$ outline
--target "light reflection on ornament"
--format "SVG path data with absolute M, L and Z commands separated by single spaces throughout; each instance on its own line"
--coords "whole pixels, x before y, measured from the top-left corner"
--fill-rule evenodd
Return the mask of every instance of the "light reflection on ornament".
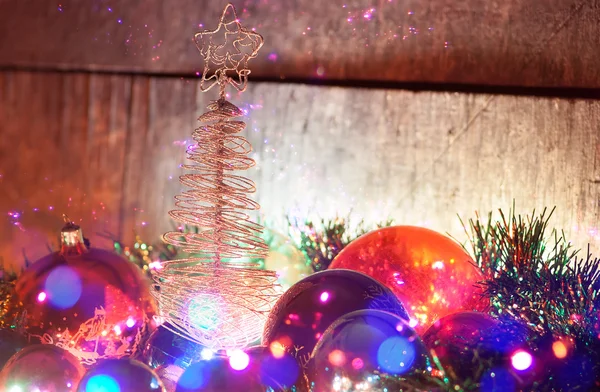
M 532 356 L 527 351 L 520 350 L 516 352 L 511 356 L 511 363 L 513 367 L 517 370 L 522 371 L 526 370 L 532 366 L 533 360 Z
M 357 370 L 358 370 L 362 369 L 364 365 L 364 361 L 360 358 L 356 358 L 352 360 L 352 367 Z
M 271 353 L 275 359 L 279 359 L 283 358 L 285 355 L 285 347 L 281 344 L 278 342 L 274 342 L 269 346 Z
M 329 354 L 328 358 L 330 363 L 334 366 L 342 366 L 345 364 L 346 360 L 344 352 L 340 350 L 334 350 Z
M 387 339 L 381 344 L 377 352 L 377 361 L 380 367 L 390 374 L 402 374 L 406 372 L 411 368 L 416 356 L 416 351 L 413 343 L 404 337 L 395 336 Z
M 325 291 L 326 292 L 321 293 L 320 297 L 320 301 L 323 303 L 327 302 L 330 296 L 330 294 L 329 293 Z
M 443 261 L 437 261 L 432 264 L 432 269 L 436 270 L 440 270 L 444 268 L 444 264 Z
M 119 385 L 116 380 L 109 376 L 100 374 L 102 375 L 96 375 L 90 378 L 87 383 L 85 387 L 85 392 L 121 392 Z
M 395 278 L 395 283 L 399 285 L 403 285 L 404 283 L 404 281 L 399 278 L 400 274 L 397 272 L 396 271 L 393 275 L 394 280 Z
M 46 300 L 47 296 L 45 292 L 44 293 L 43 291 L 39 293 L 37 298 L 38 300 L 38 302 L 42 303 Z
M 81 279 L 75 269 L 65 266 L 57 267 L 49 273 L 45 281 L 44 291 L 49 297 L 50 304 L 58 309 L 68 309 L 74 306 L 80 299 L 82 292 L 82 284 Z

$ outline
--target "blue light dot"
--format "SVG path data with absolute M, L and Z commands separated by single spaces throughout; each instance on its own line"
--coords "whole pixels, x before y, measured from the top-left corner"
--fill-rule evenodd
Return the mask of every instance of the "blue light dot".
M 82 292 L 82 282 L 77 272 L 69 267 L 63 266 L 59 266 L 52 271 L 46 278 L 44 290 L 51 305 L 59 309 L 66 309 L 70 308 L 77 303 L 81 296 Z
M 480 392 L 511 392 L 516 390 L 515 385 L 515 380 L 511 374 L 506 370 L 502 368 L 493 368 L 482 376 L 480 383 Z
M 260 377 L 263 384 L 272 388 L 275 390 L 279 389 L 277 386 L 292 387 L 296 381 L 300 373 L 300 369 L 297 361 L 292 356 L 286 355 L 281 358 L 276 358 L 269 355 L 260 366 Z
M 90 378 L 86 383 L 85 388 L 85 392 L 121 392 L 118 382 L 111 377 L 107 375 L 95 375 Z
M 205 361 L 193 364 L 189 367 L 186 370 L 181 376 L 178 381 L 178 386 L 187 389 L 199 389 L 203 387 L 207 382 L 209 377 L 208 370 L 206 367 L 206 363 L 209 363 Z
M 395 374 L 402 374 L 407 372 L 411 368 L 416 356 L 416 351 L 414 346 L 407 338 L 397 336 L 386 339 L 380 346 L 377 353 L 377 361 L 379 366 L 388 373 Z

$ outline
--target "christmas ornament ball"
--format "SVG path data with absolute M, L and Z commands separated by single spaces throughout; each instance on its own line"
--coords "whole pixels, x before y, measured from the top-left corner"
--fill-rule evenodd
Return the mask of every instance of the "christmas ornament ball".
M 67 222 L 61 233 L 61 250 L 44 257 L 31 265 L 17 280 L 15 291 L 25 310 L 25 327 L 28 334 L 41 337 L 42 343 L 55 344 L 66 348 L 84 364 L 90 365 L 103 358 L 117 358 L 132 354 L 136 346 L 136 341 L 140 340 L 157 308 L 150 293 L 150 285 L 138 267 L 112 252 L 88 247 L 80 228 L 71 222 Z
M 264 261 L 265 269 L 275 271 L 278 277 L 278 282 L 285 291 L 298 281 L 312 273 L 312 270 L 306 256 L 293 244 L 291 240 L 282 234 L 272 230 L 265 230 L 263 234 L 265 241 L 269 247 L 269 252 Z
M 479 360 L 484 360 L 491 367 L 495 367 L 513 371 L 511 363 L 513 355 L 518 359 L 521 351 L 532 359 L 527 348 L 529 333 L 526 327 L 514 321 L 496 319 L 486 314 L 477 312 L 459 312 L 444 317 L 433 324 L 425 333 L 422 338 L 425 345 L 430 351 L 434 353 L 445 370 L 461 380 L 477 379 L 479 369 L 472 364 Z M 532 362 L 522 370 L 533 371 Z M 520 379 L 527 381 L 525 376 L 521 375 Z
M 482 289 L 476 284 L 483 279 L 482 273 L 476 268 L 472 259 L 458 243 L 446 236 L 425 228 L 410 226 L 395 226 L 380 229 L 366 234 L 352 242 L 334 259 L 329 269 L 349 269 L 364 273 L 374 278 L 392 290 L 405 306 L 417 331 L 422 333 L 435 321 L 448 314 L 465 310 L 484 310 L 489 302 L 483 299 Z
M 259 375 L 261 382 L 269 392 L 302 391 L 309 391 L 308 384 L 302 367 L 295 357 L 288 352 L 283 347 L 276 345 L 270 347 L 264 346 L 255 346 L 244 351 L 249 357 L 249 367 L 251 371 Z
M 338 318 L 356 310 L 369 309 L 383 310 L 394 314 L 403 319 L 408 320 L 408 316 L 402 304 L 390 290 L 372 278 L 364 274 L 353 271 L 336 269 L 319 272 L 311 275 L 296 283 L 279 298 L 269 315 L 263 334 L 262 344 L 269 347 L 275 344 L 284 347 L 302 363 L 308 359 L 315 345 L 327 328 Z
M 36 344 L 26 347 L 13 356 L 6 364 L 0 373 L 0 386 L 5 388 L 0 390 L 28 392 L 43 391 L 55 391 L 68 392 L 75 391 L 78 383 L 84 375 L 85 371 L 78 359 L 64 349 L 51 345 Z
M 197 362 L 189 366 L 181 376 L 177 384 L 176 392 L 211 392 L 234 391 L 257 392 L 266 392 L 266 387 L 261 383 L 260 375 L 249 366 L 250 362 L 250 358 L 247 354 L 240 350 L 236 350 L 228 354 L 231 356 L 216 356 L 210 359 Z
M 393 314 L 377 310 L 360 310 L 342 316 L 327 329 L 313 350 L 307 368 L 307 374 L 313 392 L 373 390 L 400 390 L 401 377 L 417 377 L 427 375 L 433 369 L 427 350 L 414 330 L 401 318 Z
M 183 337 L 178 334 L 173 332 L 174 328 L 169 323 L 165 323 L 155 329 L 147 340 L 143 352 L 144 362 L 153 368 L 170 365 L 174 365 L 186 367 L 191 363 L 201 359 L 202 352 L 205 347 L 197 343 Z
M 80 382 L 76 392 L 104 391 L 133 392 L 167 392 L 159 377 L 154 371 L 144 364 L 136 360 L 129 358 L 113 359 L 103 360 L 91 368 L 87 372 Z

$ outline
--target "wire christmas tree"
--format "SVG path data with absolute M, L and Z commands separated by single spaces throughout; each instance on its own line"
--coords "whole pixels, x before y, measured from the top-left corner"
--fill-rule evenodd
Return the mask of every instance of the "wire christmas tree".
M 239 134 L 245 127 L 245 123 L 232 119 L 244 115 L 240 109 L 226 100 L 226 86 L 232 86 L 239 92 L 246 90 L 248 74 L 248 61 L 256 56 L 263 43 L 261 35 L 243 28 L 238 20 L 233 6 L 229 4 L 225 7 L 217 30 L 196 33 L 195 41 L 206 62 L 200 85 L 202 91 L 207 91 L 215 86 L 219 86 L 219 99 L 208 106 L 209 111 L 200 116 L 199 121 L 206 123 L 192 134 L 196 144 L 188 148 L 188 159 L 194 163 L 182 166 L 193 173 L 181 175 L 180 182 L 190 189 L 175 197 L 177 210 L 171 211 L 170 216 L 177 222 L 198 227 L 198 231 L 183 233 L 178 231 L 165 233 L 163 240 L 189 254 L 202 254 L 202 257 L 164 262 L 154 279 L 157 284 L 157 296 L 161 314 L 167 328 L 206 347 L 217 349 L 241 348 L 250 345 L 259 338 L 267 315 L 278 296 L 275 272 L 258 270 L 259 264 L 246 261 L 264 258 L 268 248 L 260 236 L 263 227 L 251 221 L 247 212 L 261 208 L 248 195 L 256 191 L 253 181 L 232 172 L 250 168 L 256 163 L 248 155 L 252 150 L 250 143 Z

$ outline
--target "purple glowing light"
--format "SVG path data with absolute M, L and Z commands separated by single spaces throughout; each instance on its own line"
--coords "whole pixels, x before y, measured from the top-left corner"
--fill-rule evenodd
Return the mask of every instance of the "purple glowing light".
M 47 298 L 47 294 L 43 291 L 39 293 L 37 297 L 38 302 L 43 303 Z
M 126 326 L 129 328 L 133 328 L 135 326 L 136 322 L 132 317 L 129 317 L 126 322 Z
M 511 356 L 511 363 L 513 367 L 517 370 L 522 371 L 526 370 L 531 367 L 533 361 L 533 357 L 529 353 L 525 351 L 520 350 L 516 352 Z
M 326 292 L 321 293 L 320 297 L 320 301 L 323 303 L 325 303 L 329 300 L 330 296 L 330 294 L 329 293 L 325 291 Z

